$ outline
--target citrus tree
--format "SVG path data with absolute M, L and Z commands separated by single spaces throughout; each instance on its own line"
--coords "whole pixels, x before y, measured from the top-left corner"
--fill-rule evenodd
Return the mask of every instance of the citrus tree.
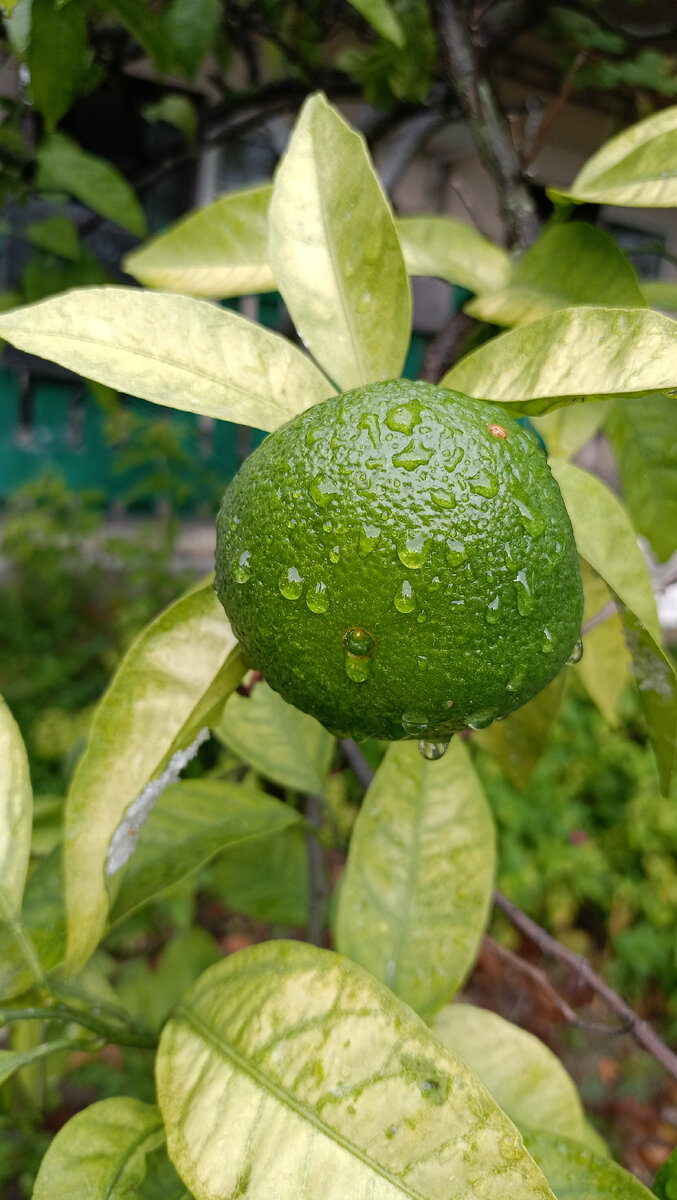
M 646 504 L 643 478 L 662 467 L 663 443 L 643 435 L 655 423 L 670 422 L 677 380 L 677 324 L 651 306 L 672 303 L 671 294 L 642 285 L 610 237 L 570 218 L 578 201 L 670 206 L 677 200 L 677 109 L 666 109 L 608 142 L 556 202 L 556 219 L 519 259 L 447 217 L 394 218 L 360 137 L 319 93 L 305 102 L 273 184 L 224 196 L 130 256 L 125 266 L 147 288 L 80 288 L 2 315 L 0 334 L 15 346 L 146 400 L 272 432 L 225 495 L 220 522 L 219 591 L 242 641 L 238 641 L 208 578 L 152 621 L 127 654 L 100 703 L 68 794 L 63 845 L 26 878 L 31 835 L 31 791 L 23 742 L 8 709 L 0 708 L 0 986 L 6 1023 L 42 1022 L 44 1036 L 0 1050 L 0 1078 L 65 1049 L 114 1042 L 156 1049 L 157 1031 L 92 986 L 91 961 L 106 935 L 172 885 L 235 844 L 290 846 L 289 836 L 308 835 L 317 883 L 317 842 L 327 841 L 335 738 L 376 732 L 391 742 L 372 781 L 352 741 L 342 743 L 368 788 L 350 841 L 345 876 L 330 910 L 335 952 L 326 949 L 322 886 L 315 892 L 307 942 L 274 939 L 211 965 L 163 1019 L 155 1060 L 157 1107 L 128 1096 L 102 1100 L 69 1120 L 48 1149 L 34 1189 L 37 1200 L 64 1196 L 331 1197 L 642 1197 L 648 1189 L 614 1162 L 587 1120 L 572 1080 L 544 1044 L 492 1013 L 451 1001 L 473 967 L 491 906 L 495 853 L 493 823 L 473 761 L 473 743 L 487 749 L 513 778 L 526 780 L 546 742 L 572 670 L 604 714 L 612 716 L 629 666 L 636 680 L 663 791 L 669 788 L 676 747 L 677 681 L 661 639 L 651 581 L 636 538 L 638 527 L 667 558 L 677 537 L 661 503 Z M 461 358 L 436 386 L 399 382 L 410 338 L 410 275 L 438 275 L 475 292 L 469 308 L 482 321 L 510 327 Z M 208 301 L 275 288 L 281 292 L 300 339 L 289 340 Z M 176 782 L 181 771 L 212 732 L 254 768 L 244 779 Z M 570 459 L 602 424 L 618 450 L 627 504 Z M 675 1073 L 675 1056 L 637 1019 L 634 1036 Z M 304 708 L 296 709 L 251 672 L 254 666 Z M 609 1003 L 628 1018 L 623 1002 L 597 981 Z

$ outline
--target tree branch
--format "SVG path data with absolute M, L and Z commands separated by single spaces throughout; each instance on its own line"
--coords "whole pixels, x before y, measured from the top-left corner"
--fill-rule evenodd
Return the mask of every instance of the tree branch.
M 592 991 L 601 997 L 612 1011 L 620 1018 L 624 1028 L 642 1048 L 648 1051 L 670 1075 L 677 1079 L 677 1056 L 633 1010 L 593 969 L 586 959 L 572 951 L 549 934 L 499 891 L 494 891 L 494 903 L 520 932 L 537 946 L 541 952 L 569 965 Z M 348 743 L 341 741 L 341 749 L 350 765 L 357 764 L 360 774 L 355 773 L 360 782 L 372 780 L 374 774 L 356 743 L 351 743 L 350 752 L 345 751 Z
M 612 1011 L 619 1016 L 636 1042 L 653 1055 L 669 1074 L 677 1079 L 677 1056 L 613 989 L 596 973 L 586 959 L 562 944 L 549 934 L 499 891 L 494 891 L 494 903 L 520 932 L 537 946 L 542 953 L 570 966 L 593 992 L 601 997 Z
M 539 225 L 534 204 L 528 188 L 521 176 L 521 165 L 510 139 L 506 134 L 494 92 L 488 77 L 481 70 L 466 26 L 459 12 L 457 0 L 432 0 L 431 7 L 437 26 L 444 69 L 455 91 L 480 159 L 495 181 L 509 246 L 527 246 L 538 237 Z

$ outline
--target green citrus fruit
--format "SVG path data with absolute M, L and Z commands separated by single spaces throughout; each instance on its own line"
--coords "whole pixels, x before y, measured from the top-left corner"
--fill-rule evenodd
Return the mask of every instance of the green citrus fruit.
M 217 523 L 217 592 L 251 664 L 287 700 L 341 736 L 444 741 L 462 727 L 480 728 L 518 708 L 542 689 L 576 651 L 582 615 L 582 586 L 572 529 L 562 497 L 537 440 L 497 406 L 421 382 L 398 381 L 368 385 L 311 407 L 269 436 L 248 459 L 225 492 Z

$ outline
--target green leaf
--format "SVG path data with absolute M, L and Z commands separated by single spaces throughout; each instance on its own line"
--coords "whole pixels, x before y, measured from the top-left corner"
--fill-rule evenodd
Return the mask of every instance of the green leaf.
M 123 965 L 116 981 L 117 1001 L 136 1019 L 152 1030 L 159 1030 L 184 993 L 191 987 L 205 970 L 224 956 L 217 940 L 202 927 L 198 926 L 184 930 L 170 940 L 160 959 L 151 966 L 147 958 L 134 957 Z
M 589 695 L 609 724 L 613 726 L 618 725 L 618 702 L 629 681 L 630 661 L 620 617 L 616 612 L 583 636 L 584 656 L 575 669 Z M 612 597 L 610 592 L 599 575 L 590 568 L 585 561 L 581 561 L 585 603 L 583 625 L 603 610 Z
M 411 300 L 409 284 L 389 204 L 374 171 L 363 138 L 351 129 L 320 93 L 306 100 L 276 175 L 270 210 L 270 260 L 273 273 L 298 331 L 311 353 L 343 390 L 376 381 L 399 377 L 406 357 L 411 331 Z
M 231 667 L 222 681 L 224 695 L 237 686 L 243 670 L 231 630 L 209 582 L 182 597 L 146 627 L 126 654 L 96 711 L 87 745 L 72 780 L 66 806 L 64 860 L 68 922 L 68 969 L 71 974 L 83 966 L 99 942 L 108 917 L 109 899 L 104 878 L 104 869 L 111 840 L 126 812 L 148 782 L 161 771 L 177 738 L 190 728 L 194 710 L 226 661 Z
M 671 1153 L 658 1171 L 654 1182 L 653 1191 L 655 1195 L 661 1200 L 673 1200 L 677 1192 L 677 1146 Z
M 507 284 L 510 274 L 510 259 L 506 251 L 491 242 L 470 226 L 449 217 L 436 216 L 398 217 L 396 224 L 408 274 L 415 276 L 433 276 L 478 293 L 498 290 Z
M 197 296 L 224 298 L 273 290 L 276 284 L 268 262 L 268 215 L 272 186 L 267 184 L 226 194 L 208 206 L 189 215 L 144 246 L 128 255 L 124 261 L 124 269 L 146 286 L 184 292 Z
M 27 59 L 31 80 L 31 93 L 35 106 L 44 117 L 47 130 L 51 132 L 69 109 L 81 90 L 89 69 L 91 56 L 87 46 L 86 10 L 84 0 L 69 0 L 69 4 L 60 6 L 53 0 L 32 0 L 32 24 Z
M 33 801 L 27 754 L 20 731 L 5 702 L 0 696 L 0 923 L 14 921 L 20 913 L 30 851 Z
M 468 753 L 459 738 L 441 761 L 427 762 L 412 742 L 393 743 L 366 794 L 354 831 L 340 894 L 335 941 L 340 952 L 361 964 L 421 1014 L 430 1014 L 442 1005 L 462 983 L 473 963 L 488 916 L 495 863 L 494 831 L 491 815 Z
M 649 1200 L 653 1195 L 639 1180 L 614 1162 L 593 1152 L 580 1142 L 547 1131 L 536 1131 L 526 1136 L 528 1149 L 546 1176 L 558 1200 L 590 1200 L 594 1197 L 612 1197 L 616 1200 Z
M 290 1200 L 322 1196 L 326 1200 L 368 1196 L 373 1200 L 394 1200 L 397 1196 L 432 1200 L 466 1200 L 480 1196 L 497 1200 L 553 1200 L 544 1178 L 524 1151 L 520 1136 L 470 1069 L 451 1054 L 414 1014 L 365 971 L 339 956 L 301 943 L 274 941 L 234 954 L 205 973 L 164 1028 L 157 1060 L 158 1098 L 166 1125 L 169 1154 L 195 1200 L 222 1200 L 243 1195 Z
M 451 1004 L 437 1014 L 432 1024 L 433 1030 L 453 1053 L 460 1055 L 477 1074 L 501 1108 L 520 1129 L 541 1128 L 584 1142 L 586 1135 L 586 1121 L 576 1086 L 554 1053 L 536 1037 L 492 1012 L 465 1004 Z
M 587 202 L 634 207 L 674 207 L 677 203 L 677 105 L 662 110 L 635 124 L 607 142 L 588 161 L 578 174 L 570 190 L 561 194 L 579 203 Z
M 146 219 L 137 197 L 130 185 L 110 163 L 81 149 L 75 142 L 61 133 L 52 133 L 41 144 L 36 153 L 38 168 L 37 187 L 47 191 L 66 191 L 99 214 L 139 237 L 145 237 L 147 232 Z
M 323 794 L 336 740 L 316 720 L 288 704 L 263 681 L 255 684 L 249 696 L 232 695 L 226 703 L 221 720 L 214 731 L 219 738 L 259 773 L 282 786 L 303 792 Z
M 170 65 L 170 47 L 164 32 L 163 25 L 156 12 L 149 7 L 146 0 L 103 0 L 104 7 L 113 14 L 144 51 L 155 67 L 159 75 L 165 75 Z
M 65 921 L 62 889 L 61 850 L 60 846 L 37 865 L 31 874 L 26 885 L 21 913 L 21 922 L 10 925 L 0 924 L 0 997 L 5 1000 L 29 990 L 41 976 L 61 963 L 65 946 Z
M 544 438 L 550 455 L 563 458 L 572 458 L 598 431 L 609 411 L 608 405 L 603 402 L 588 402 L 559 408 L 547 413 L 543 416 L 531 418 L 539 434 Z
M 303 926 L 307 923 L 309 896 L 308 858 L 305 834 L 299 829 L 291 827 L 269 836 L 239 844 L 221 854 L 210 872 L 211 887 L 235 911 L 260 920 L 288 926 Z
M 641 397 L 641 403 L 618 400 L 610 405 L 604 429 L 611 443 L 619 472 L 624 498 L 637 530 L 646 537 L 658 559 L 665 562 L 677 548 L 677 439 L 675 435 L 675 398 L 660 394 Z
M 152 124 L 164 122 L 177 128 L 188 144 L 192 144 L 196 139 L 198 131 L 198 115 L 194 104 L 187 96 L 180 93 L 167 93 L 156 102 L 145 106 L 142 111 L 143 119 Z
M 311 361 L 286 339 L 248 321 L 234 313 L 192 298 L 119 287 L 79 289 L 0 316 L 0 335 L 19 348 L 47 358 L 110 387 L 159 404 L 270 430 L 332 393 L 331 385 Z
M 34 1046 L 27 1050 L 17 1051 L 0 1050 L 0 1086 L 6 1082 L 15 1072 L 36 1061 L 63 1050 L 82 1048 L 84 1043 L 82 1039 L 64 1038 Z
M 677 740 L 677 678 L 673 664 L 660 645 L 660 630 L 650 577 L 627 513 L 611 491 L 597 478 L 563 460 L 552 459 L 550 465 L 562 491 L 572 524 L 579 553 L 602 578 L 620 602 L 621 616 L 652 744 L 657 763 L 662 791 L 666 795 L 674 763 Z
M 176 783 L 164 791 L 142 830 L 137 847 L 124 872 L 120 888 L 112 908 L 111 921 L 117 923 L 160 893 L 194 871 L 221 851 L 236 844 L 253 840 L 258 844 L 262 837 L 286 829 L 300 821 L 299 814 L 291 807 L 254 788 L 207 779 Z
M 405 42 L 404 30 L 395 12 L 387 0 L 348 0 L 352 7 L 361 14 L 364 18 L 379 35 L 390 41 L 400 49 L 404 48 Z
M 646 302 L 652 307 L 669 311 L 677 311 L 677 283 L 658 280 L 649 281 L 643 280 L 641 286 Z
M 656 640 L 660 640 L 660 630 L 651 580 L 644 557 L 637 543 L 637 536 L 626 511 L 608 487 L 592 474 L 561 459 L 553 458 L 548 461 L 552 472 L 560 487 L 570 516 L 579 553 L 594 569 L 625 605 L 638 615 Z
M 635 271 L 609 235 L 582 221 L 567 225 L 556 225 L 546 230 L 515 266 L 506 287 L 477 297 L 465 306 L 465 311 L 478 319 L 495 324 L 509 326 L 526 324 L 560 309 L 575 305 L 607 305 L 617 307 L 643 307 L 646 302 L 637 282 Z
M 161 19 L 162 28 L 175 68 L 192 80 L 217 34 L 222 11 L 220 0 L 172 0 Z
M 462 391 L 474 397 L 518 404 L 522 412 L 539 415 L 574 399 L 598 399 L 666 390 L 677 386 L 677 322 L 651 310 L 625 310 L 580 307 L 559 311 L 523 327 L 505 333 L 485 344 L 463 359 L 444 376 L 441 386 Z
M 127 1200 L 136 1195 L 146 1173 L 146 1156 L 164 1142 L 162 1122 L 157 1108 L 130 1097 L 115 1097 L 98 1102 L 78 1113 L 61 1128 L 52 1142 L 41 1164 L 34 1187 L 33 1200 L 72 1200 L 76 1196 L 81 1200 Z
M 71 260 L 77 260 L 80 256 L 81 249 L 78 231 L 72 221 L 60 214 L 54 214 L 44 219 L 31 223 L 24 227 L 22 234 L 25 239 L 33 245 L 49 253 Z
M 548 743 L 552 728 L 559 714 L 564 695 L 566 680 L 564 672 L 560 672 L 551 683 L 532 700 L 500 722 L 494 722 L 491 726 L 475 735 L 473 740 L 496 759 L 505 774 L 519 790 L 526 787 Z

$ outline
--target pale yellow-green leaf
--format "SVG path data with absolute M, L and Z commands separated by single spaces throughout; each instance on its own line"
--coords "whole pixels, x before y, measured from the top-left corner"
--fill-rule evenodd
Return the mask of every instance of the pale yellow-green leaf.
M 577 307 L 559 311 L 523 327 L 512 330 L 484 344 L 453 367 L 442 380 L 442 386 L 461 391 L 478 398 L 514 403 L 523 411 L 538 415 L 573 399 L 599 399 L 620 395 L 677 388 L 677 322 L 650 309 L 627 310 L 599 307 Z
M 268 261 L 268 215 L 272 186 L 266 184 L 225 194 L 211 204 L 189 215 L 125 258 L 124 269 L 146 286 L 187 293 L 194 296 L 224 298 L 274 290 L 276 286 Z
M 647 281 L 643 280 L 641 284 L 642 291 L 647 302 L 652 307 L 669 311 L 677 311 L 677 283 L 658 280 Z
M 559 713 L 565 692 L 566 677 L 563 671 L 532 700 L 509 715 L 504 721 L 494 722 L 488 728 L 477 733 L 473 740 L 495 758 L 508 778 L 519 789 L 526 787 L 548 743 L 551 731 Z
M 3 2 L 0 6 L 0 9 L 4 15 L 10 16 L 17 4 L 18 0 L 3 0 Z
M 215 734 L 260 774 L 282 786 L 305 792 L 321 794 L 324 790 L 336 740 L 314 719 L 288 704 L 264 682 L 258 682 L 248 697 L 233 694 L 226 703 L 221 720 L 214 730 Z
M 512 326 L 526 324 L 557 310 L 574 305 L 608 305 L 628 307 L 642 307 L 646 303 L 633 269 L 612 238 L 601 230 L 582 222 L 549 227 L 513 267 L 506 286 L 479 296 L 466 305 L 465 311 L 476 318 L 499 325 Z
M 637 542 L 637 536 L 626 510 L 607 486 L 594 475 L 564 460 L 552 457 L 549 461 L 550 468 L 561 489 L 572 524 L 578 550 L 581 555 L 605 581 L 608 586 L 641 620 L 656 640 L 660 640 L 660 630 L 651 580 L 646 562 Z
M 100 1101 L 79 1112 L 60 1129 L 43 1158 L 33 1190 L 33 1200 L 130 1200 L 138 1194 L 146 1173 L 146 1155 L 164 1143 L 164 1132 L 160 1115 L 156 1107 L 129 1097 L 121 1096 Z
M 610 490 L 597 478 L 561 459 L 552 459 L 551 468 L 560 486 L 571 520 L 579 552 L 604 580 L 620 603 L 621 616 L 643 707 L 646 715 L 649 735 L 658 766 L 661 788 L 667 794 L 674 764 L 677 741 L 677 677 L 673 663 L 660 644 L 661 636 L 650 577 L 626 511 Z
M 647 538 L 656 557 L 662 562 L 669 560 L 677 549 L 677 437 L 675 419 L 675 398 L 661 393 L 631 400 L 619 399 L 606 406 L 605 433 L 611 444 L 619 475 L 622 495 L 638 531 Z
M 67 967 L 72 974 L 84 965 L 105 930 L 110 901 L 104 878 L 104 868 L 111 839 L 127 809 L 149 780 L 159 773 L 180 734 L 189 742 L 194 711 L 220 671 L 224 696 L 238 684 L 244 670 L 231 629 L 209 582 L 183 596 L 146 627 L 127 653 L 96 711 L 86 749 L 80 760 L 69 791 L 66 808 L 64 858 L 68 928 Z M 232 667 L 225 677 L 221 669 L 228 659 Z
M 414 276 L 430 276 L 439 278 L 477 293 L 490 293 L 505 286 L 510 276 L 510 259 L 505 250 L 491 242 L 472 227 L 452 218 L 443 216 L 414 216 L 396 218 L 396 224 L 408 273 Z
M 366 968 L 419 1013 L 427 1016 L 446 1002 L 462 983 L 473 964 L 488 917 L 495 866 L 494 828 L 488 805 L 464 744 L 457 738 L 441 761 L 424 760 L 414 742 L 392 744 L 366 795 L 352 835 L 346 871 L 342 881 L 336 927 L 336 949 Z
M 390 206 L 374 171 L 364 142 L 320 93 L 310 97 L 303 106 L 287 149 L 276 174 L 270 209 L 269 250 L 272 271 L 298 331 L 311 353 L 342 390 L 400 376 L 405 360 L 411 333 L 411 300 L 409 284 Z
M 654 1200 L 653 1194 L 634 1176 L 614 1162 L 575 1140 L 543 1130 L 531 1132 L 526 1138 L 530 1151 L 545 1174 L 558 1200 L 637 1200 Z
M 450 1004 L 438 1013 L 432 1023 L 433 1030 L 451 1051 L 463 1058 L 477 1074 L 500 1106 L 520 1129 L 541 1128 L 583 1141 L 586 1136 L 585 1117 L 576 1086 L 554 1053 L 536 1037 L 492 1012 L 466 1004 Z
M 76 289 L 0 316 L 0 335 L 19 349 L 50 359 L 90 379 L 158 404 L 270 430 L 334 392 L 330 384 L 309 358 L 285 338 L 205 301 L 177 295 L 147 292 L 132 287 Z
M 33 801 L 27 754 L 18 726 L 4 701 L 0 696 L 0 924 L 16 920 L 20 913 L 30 851 Z
M 618 702 L 629 680 L 630 660 L 624 636 L 622 623 L 619 614 L 615 612 L 583 636 L 584 656 L 576 668 L 576 672 L 591 698 L 610 725 L 615 726 L 618 722 Z M 583 625 L 603 610 L 611 599 L 611 593 L 598 574 L 583 560 L 581 564 L 585 601 Z
M 572 458 L 595 435 L 608 413 L 608 405 L 604 402 L 589 402 L 558 408 L 540 417 L 532 418 L 533 424 L 545 441 L 550 455 L 565 458 Z
M 628 128 L 607 142 L 587 162 L 578 174 L 569 191 L 561 194 L 575 201 L 634 207 L 675 207 L 677 203 L 677 105 L 657 112 Z
M 362 15 L 375 31 L 401 49 L 405 43 L 404 31 L 395 11 L 386 0 L 348 0 L 352 7 Z
M 246 1195 L 251 1200 L 393 1200 L 403 1197 L 425 1200 L 552 1200 L 552 1192 L 523 1148 L 520 1135 L 465 1063 L 451 1054 L 414 1013 L 370 975 L 346 959 L 303 943 L 275 941 L 239 952 L 206 971 L 164 1028 L 157 1060 L 158 1097 L 165 1123 L 170 1157 L 195 1200 L 229 1200 Z

